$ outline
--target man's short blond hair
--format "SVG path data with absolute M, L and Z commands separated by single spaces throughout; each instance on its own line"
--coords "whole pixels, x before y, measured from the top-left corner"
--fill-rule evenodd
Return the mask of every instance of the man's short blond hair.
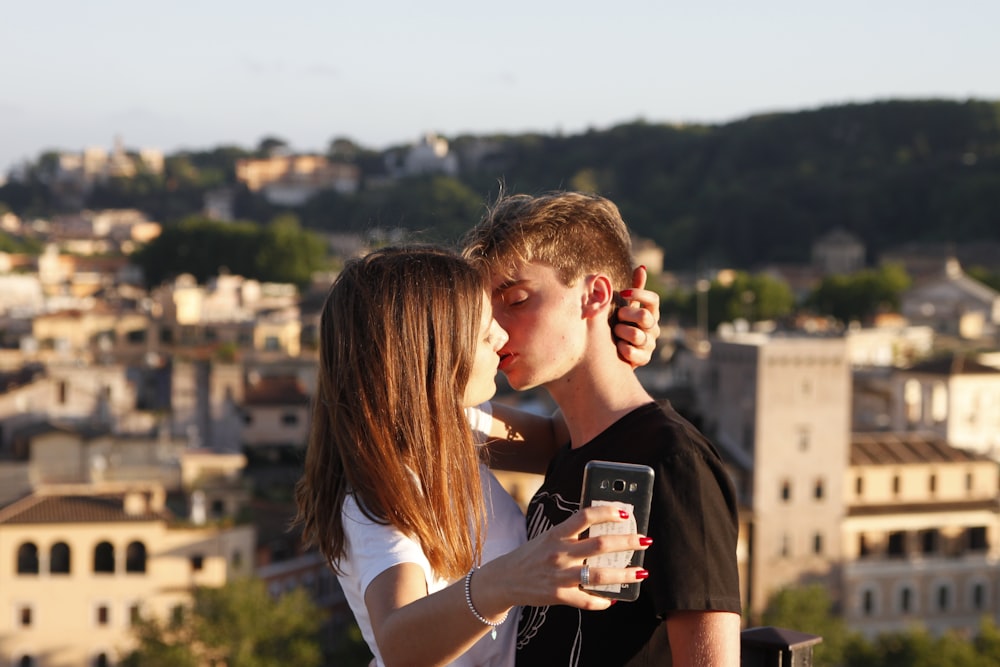
M 632 266 L 630 235 L 616 205 L 605 197 L 577 192 L 556 192 L 539 196 L 519 195 L 501 196 L 465 238 L 464 256 L 480 269 L 487 271 L 493 276 L 510 277 L 521 267 L 534 261 L 553 266 L 564 285 L 572 285 L 583 276 L 600 273 L 611 278 L 615 290 L 627 289 L 631 284 Z

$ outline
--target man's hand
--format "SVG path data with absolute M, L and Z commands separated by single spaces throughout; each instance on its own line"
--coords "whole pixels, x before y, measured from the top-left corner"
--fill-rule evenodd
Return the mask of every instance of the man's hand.
M 622 291 L 621 296 L 628 302 L 619 308 L 617 314 L 618 322 L 613 329 L 620 358 L 634 368 L 646 365 L 650 362 L 660 330 L 659 323 L 659 295 L 652 291 L 643 289 L 646 282 L 647 274 L 644 266 L 639 266 L 633 273 L 632 289 Z

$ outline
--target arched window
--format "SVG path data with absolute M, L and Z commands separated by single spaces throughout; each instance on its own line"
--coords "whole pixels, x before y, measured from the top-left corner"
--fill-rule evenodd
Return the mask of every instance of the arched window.
M 109 667 L 110 663 L 106 653 L 99 653 L 95 658 L 93 663 L 94 667 Z
M 146 549 L 144 543 L 137 541 L 133 541 L 128 545 L 126 553 L 126 572 L 131 573 L 142 573 L 146 572 Z
M 35 667 L 35 662 L 32 656 L 28 655 L 24 655 L 18 662 L 18 667 Z
M 58 542 L 52 546 L 50 550 L 49 565 L 50 573 L 55 574 L 69 574 L 71 570 L 71 566 L 70 547 L 64 542 Z
M 113 545 L 106 541 L 96 544 L 94 552 L 94 566 L 93 571 L 96 573 L 114 573 L 115 569 L 115 558 Z
M 19 548 L 17 554 L 17 574 L 39 574 L 39 569 L 38 548 L 33 542 L 25 542 Z

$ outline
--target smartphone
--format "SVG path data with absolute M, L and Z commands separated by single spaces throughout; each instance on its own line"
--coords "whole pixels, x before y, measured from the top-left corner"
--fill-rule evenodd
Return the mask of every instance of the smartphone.
M 581 498 L 581 508 L 593 505 L 614 505 L 629 512 L 630 520 L 596 524 L 587 531 L 586 536 L 633 533 L 646 534 L 653 489 L 654 471 L 650 466 L 595 460 L 587 463 L 585 467 Z M 593 568 L 608 567 L 617 568 L 642 566 L 644 550 L 602 554 L 588 559 L 588 564 Z M 641 580 L 632 583 L 588 586 L 586 590 L 611 599 L 633 601 L 638 597 Z

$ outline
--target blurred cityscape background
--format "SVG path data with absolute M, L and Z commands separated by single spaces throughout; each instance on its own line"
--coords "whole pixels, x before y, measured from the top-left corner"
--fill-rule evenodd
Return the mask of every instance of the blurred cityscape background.
M 344 260 L 385 244 L 416 240 L 456 244 L 501 191 L 535 194 L 564 188 L 597 192 L 617 202 L 634 236 L 634 256 L 661 297 L 661 334 L 652 363 L 636 372 L 655 399 L 670 402 L 717 443 L 742 503 L 739 551 L 745 627 L 776 626 L 823 637 L 812 664 L 826 667 L 1000 665 L 1000 93 L 994 28 L 1000 6 L 844 2 L 821 11 L 782 1 L 767 7 L 687 8 L 652 5 L 609 19 L 606 5 L 512 2 L 489 17 L 463 6 L 340 5 L 291 0 L 276 17 L 271 4 L 224 1 L 153 14 L 121 0 L 91 5 L 55 0 L 21 5 L 6 14 L 0 108 L 0 667 L 367 665 L 370 658 L 329 566 L 290 529 L 315 380 L 318 310 Z M 500 378 L 497 400 L 544 412 L 554 408 L 544 392 L 513 393 Z M 539 479 L 499 473 L 505 486 L 525 505 Z
M 116 140 L 109 148 L 47 153 L 11 173 L 0 191 L 0 603 L 0 656 L 11 665 L 152 664 L 135 648 L 189 644 L 203 620 L 196 602 L 210 590 L 247 595 L 249 576 L 260 590 L 256 604 L 225 598 L 237 609 L 276 608 L 293 593 L 296 608 L 317 608 L 296 631 L 309 638 L 324 618 L 315 655 L 339 665 L 364 652 L 329 567 L 290 530 L 293 485 L 300 472 L 315 376 L 318 308 L 342 261 L 384 243 L 409 240 L 456 242 L 500 186 L 530 193 L 563 186 L 606 193 L 619 203 L 635 235 L 635 263 L 645 265 L 661 298 L 662 332 L 653 363 L 638 371 L 651 394 L 676 406 L 716 442 L 730 466 L 742 502 L 740 560 L 747 625 L 776 624 L 824 636 L 817 658 L 837 661 L 899 634 L 925 641 L 995 641 L 1000 604 L 1000 131 L 1000 103 L 938 100 L 847 105 L 698 127 L 633 123 L 573 136 L 422 137 L 380 152 L 337 138 L 323 153 L 295 154 L 279 139 L 266 136 L 255 148 L 222 147 L 168 154 Z M 545 393 L 502 390 L 496 399 L 543 411 L 553 408 Z M 538 479 L 503 474 L 508 489 L 525 504 Z M 293 637 L 270 638 L 287 655 Z

